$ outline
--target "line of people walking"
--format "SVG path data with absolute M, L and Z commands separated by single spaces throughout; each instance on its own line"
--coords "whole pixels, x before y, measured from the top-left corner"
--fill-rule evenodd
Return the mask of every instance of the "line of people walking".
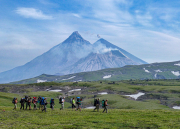
M 40 97 L 35 97 L 25 96 L 23 99 L 22 97 L 20 101 L 21 105 L 20 110 L 23 109 L 27 110 L 29 107 L 29 110 L 32 110 L 32 109 L 31 105 L 33 104 L 34 105 L 33 110 L 37 110 L 39 107 L 39 110 L 45 111 L 46 112 L 48 101 L 47 103 L 47 98 L 39 96 Z M 75 96 L 73 99 L 72 97 L 70 101 L 72 105 L 72 110 L 78 111 L 77 110 L 81 111 L 82 102 L 82 98 L 78 97 L 77 96 L 77 100 L 75 100 Z M 99 113 L 100 103 L 100 98 L 96 99 L 94 99 L 94 104 L 95 108 L 94 110 L 95 112 L 96 108 Z M 60 97 L 59 100 L 59 104 L 61 104 L 61 106 L 60 110 L 63 110 L 64 109 L 65 97 Z M 107 101 L 109 100 L 102 100 L 102 107 L 104 108 L 103 112 L 105 112 L 105 110 L 107 114 L 107 106 L 108 106 Z M 14 110 L 18 109 L 17 108 L 18 99 L 15 97 L 12 101 L 12 102 L 14 105 L 13 111 Z M 50 107 L 53 111 L 54 109 L 55 103 L 53 98 L 52 97 L 50 101 L 49 105 L 50 103 Z M 76 106 L 77 104 L 77 108 Z

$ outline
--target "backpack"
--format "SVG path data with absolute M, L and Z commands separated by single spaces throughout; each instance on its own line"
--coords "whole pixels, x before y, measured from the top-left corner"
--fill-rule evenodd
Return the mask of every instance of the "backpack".
M 13 104 L 15 104 L 16 97 L 14 97 L 12 101 Z
M 62 97 L 60 97 L 59 102 L 60 103 L 64 103 L 62 101 Z
M 44 101 L 44 97 L 42 97 L 41 102 L 40 101 L 41 105 L 45 105 Z
M 26 98 L 22 98 L 20 101 L 20 103 L 24 103 L 25 99 Z
M 105 105 L 105 100 L 102 100 L 102 106 L 104 109 Z
M 77 104 L 79 104 L 80 98 L 81 97 L 77 97 L 76 105 Z
M 94 105 L 95 107 L 97 103 L 97 99 L 94 99 Z
M 71 98 L 70 101 L 71 104 L 73 104 L 73 98 Z
M 25 101 L 28 102 L 28 96 L 26 94 L 25 99 Z
M 55 99 L 51 98 L 50 103 L 51 104 L 53 104 L 53 100 Z

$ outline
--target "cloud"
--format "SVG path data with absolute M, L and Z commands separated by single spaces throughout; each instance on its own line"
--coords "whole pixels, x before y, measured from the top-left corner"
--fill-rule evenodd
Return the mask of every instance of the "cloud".
M 50 16 L 43 14 L 44 13 L 40 10 L 33 8 L 29 8 L 19 7 L 21 8 L 17 8 L 15 11 L 16 13 L 26 18 L 30 18 L 44 20 L 49 20 L 53 19 L 52 16 Z
M 72 15 L 75 17 L 80 18 L 82 17 L 78 14 L 73 13 Z

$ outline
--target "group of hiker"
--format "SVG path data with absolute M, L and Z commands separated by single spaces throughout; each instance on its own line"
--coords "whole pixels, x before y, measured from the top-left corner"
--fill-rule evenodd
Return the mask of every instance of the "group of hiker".
M 33 110 L 32 109 L 31 105 L 33 104 L 34 105 L 33 109 L 36 110 L 39 108 L 39 110 L 45 111 L 46 112 L 48 101 L 47 103 L 47 98 L 39 96 L 40 97 L 35 97 L 25 96 L 23 99 L 22 97 L 20 101 L 21 105 L 20 110 L 23 109 L 27 110 L 29 107 L 29 110 Z M 82 99 L 83 98 L 77 97 L 75 101 L 75 97 L 70 100 L 70 101 L 72 105 L 72 110 L 75 109 L 76 111 L 79 110 L 81 111 Z M 94 105 L 95 107 L 94 112 L 97 108 L 97 111 L 99 111 L 100 103 L 100 99 L 98 98 L 99 99 L 94 99 Z M 60 97 L 59 100 L 59 104 L 60 102 L 61 106 L 60 110 L 63 110 L 64 108 L 65 97 Z M 109 100 L 103 100 L 102 103 L 102 107 L 104 108 L 103 113 L 105 110 L 107 114 L 107 105 L 108 107 L 107 101 Z M 12 101 L 13 105 L 14 103 L 14 109 L 12 110 L 16 110 L 17 108 L 18 99 L 15 97 Z M 49 105 L 50 103 L 50 107 L 53 111 L 55 104 L 54 100 L 52 97 L 50 101 Z M 76 106 L 77 104 L 77 108 Z

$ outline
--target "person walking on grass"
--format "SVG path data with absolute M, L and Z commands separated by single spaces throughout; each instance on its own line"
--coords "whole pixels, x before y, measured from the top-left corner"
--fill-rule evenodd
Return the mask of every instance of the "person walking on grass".
M 107 114 L 108 113 L 107 108 L 108 104 L 107 103 L 108 100 L 107 99 L 104 103 L 104 108 L 103 113 L 105 110 Z
M 95 106 L 96 106 L 94 110 L 95 112 L 96 108 L 99 113 L 100 100 L 100 98 L 98 98 L 95 102 Z
M 48 104 L 46 98 L 45 98 L 41 101 L 43 101 L 42 104 L 44 106 L 44 110 L 43 108 L 42 112 L 45 111 L 46 113 L 46 107 L 47 109 L 46 105 Z
M 21 98 L 20 102 L 21 104 L 20 110 L 23 108 L 24 111 L 25 98 Z
M 37 97 L 33 97 L 32 103 L 34 104 L 34 110 L 37 110 L 37 101 L 38 103 Z
M 39 95 L 38 100 L 39 110 L 42 109 L 41 101 L 42 97 L 40 96 Z
M 19 99 L 15 98 L 14 103 L 14 109 L 12 110 L 16 110 L 17 106 L 18 100 Z
M 72 111 L 74 107 L 75 109 L 76 111 L 76 106 L 75 102 L 76 104 L 75 99 L 74 97 L 72 100 Z
M 50 103 L 50 107 L 53 111 L 54 109 L 54 104 L 55 106 L 54 100 L 55 99 L 51 98 Z
M 59 99 L 61 106 L 60 110 L 63 110 L 64 108 L 65 97 L 62 97 Z
M 82 99 L 77 99 L 77 104 L 78 106 L 77 111 L 79 109 L 81 111 Z
M 31 111 L 31 107 L 32 99 L 29 95 L 28 100 L 29 111 L 30 109 Z

